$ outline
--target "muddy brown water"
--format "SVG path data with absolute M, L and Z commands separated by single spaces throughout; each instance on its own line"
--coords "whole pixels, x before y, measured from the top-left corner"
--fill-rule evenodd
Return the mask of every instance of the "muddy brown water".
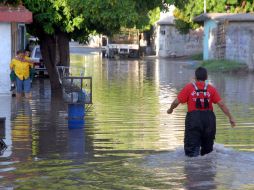
M 164 59 L 148 58 L 141 60 L 113 60 L 103 59 L 97 54 L 85 55 L 71 54 L 71 66 L 82 67 L 86 76 L 93 76 L 93 105 L 86 114 L 84 129 L 68 130 L 67 113 L 68 105 L 60 99 L 51 99 L 49 79 L 34 79 L 33 84 L 33 96 L 31 100 L 16 101 L 14 97 L 10 100 L 10 108 L 2 108 L 10 111 L 6 127 L 6 137 L 5 141 L 8 147 L 0 158 L 0 189 L 126 189 L 191 189 L 195 190 L 220 189 L 254 189 L 254 90 L 254 74 L 239 75 L 210 73 L 209 80 L 218 90 L 235 117 L 237 122 L 237 128 L 231 129 L 227 119 L 215 104 L 215 110 L 217 118 L 217 130 L 215 150 L 206 156 L 195 158 L 188 158 L 184 156 L 183 146 L 184 120 L 187 106 L 182 105 L 177 108 L 172 115 L 167 115 L 166 111 L 181 88 L 193 78 L 193 72 L 192 61 L 177 61 Z

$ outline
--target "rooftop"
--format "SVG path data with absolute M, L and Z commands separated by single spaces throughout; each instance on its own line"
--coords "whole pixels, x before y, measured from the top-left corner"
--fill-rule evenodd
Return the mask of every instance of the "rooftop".
M 16 7 L 12 6 L 8 6 L 0 5 L 0 22 L 14 22 L 31 23 L 32 21 L 32 12 L 31 12 L 24 7 L 25 6 L 20 5 Z
M 172 16 L 164 16 L 166 17 L 162 18 L 158 21 L 157 22 L 158 25 L 174 25 L 174 17 Z
M 204 13 L 198 16 L 193 19 L 194 22 L 204 22 L 208 20 L 228 21 L 237 21 L 235 22 L 242 21 L 249 21 L 253 22 L 254 20 L 254 13 Z

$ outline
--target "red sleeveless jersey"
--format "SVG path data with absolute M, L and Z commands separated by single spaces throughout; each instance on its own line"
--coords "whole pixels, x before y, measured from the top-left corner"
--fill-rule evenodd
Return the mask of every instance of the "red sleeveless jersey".
M 213 110 L 213 108 L 212 104 L 215 103 L 215 104 L 219 102 L 221 99 L 220 95 L 219 94 L 215 88 L 211 85 L 209 84 L 207 87 L 207 91 L 205 95 L 203 94 L 205 93 L 199 93 L 198 97 L 194 86 L 192 83 L 188 83 L 180 92 L 177 97 L 180 103 L 187 103 L 188 107 L 188 112 L 190 112 L 196 110 Z M 195 83 L 199 90 L 203 90 L 205 87 L 205 82 L 201 82 L 199 81 Z M 196 108 L 196 102 L 197 98 L 201 98 L 200 99 L 202 105 L 202 108 Z M 209 108 L 204 108 L 204 98 L 207 98 L 209 103 Z

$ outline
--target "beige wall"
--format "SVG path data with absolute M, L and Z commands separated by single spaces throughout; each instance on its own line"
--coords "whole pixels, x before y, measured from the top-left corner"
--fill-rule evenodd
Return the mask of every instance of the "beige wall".
M 203 29 L 201 29 L 194 31 L 190 31 L 190 33 L 185 35 L 180 34 L 174 25 L 161 25 L 158 27 L 157 34 L 157 55 L 161 57 L 177 57 L 193 55 L 195 54 L 202 53 L 203 43 L 202 45 L 203 39 Z
M 225 59 L 234 60 L 245 63 L 249 66 L 249 69 L 254 70 L 254 22 L 249 23 L 247 22 L 233 22 L 226 25 L 226 31 L 225 36 L 226 40 L 226 44 Z
M 9 94 L 10 92 L 10 79 L 9 75 L 10 71 L 9 65 L 11 60 L 11 24 L 9 23 L 0 23 L 0 65 L 0 95 L 3 94 Z

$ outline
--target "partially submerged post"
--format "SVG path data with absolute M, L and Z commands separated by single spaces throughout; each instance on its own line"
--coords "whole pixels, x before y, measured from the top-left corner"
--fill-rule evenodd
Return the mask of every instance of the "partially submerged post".
M 5 137 L 5 124 L 6 118 L 4 117 L 0 117 L 0 139 L 4 139 Z
M 5 140 L 5 124 L 6 118 L 4 117 L 0 117 L 0 155 L 2 155 L 5 150 L 7 147 L 7 146 L 3 140 L 4 138 Z

